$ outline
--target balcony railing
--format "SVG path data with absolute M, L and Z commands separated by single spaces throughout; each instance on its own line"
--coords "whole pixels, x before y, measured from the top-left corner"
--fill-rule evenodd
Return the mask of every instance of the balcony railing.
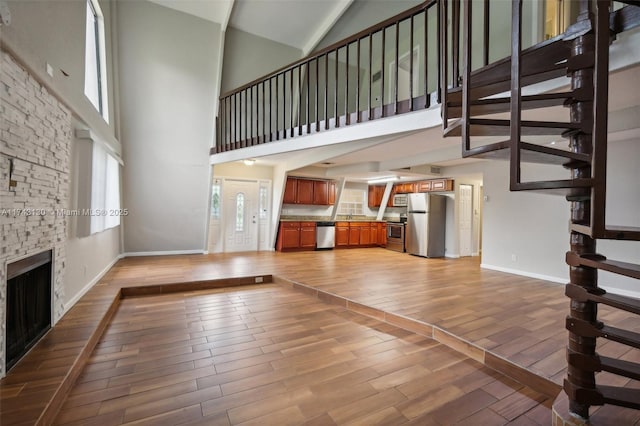
M 422 4 L 297 61 L 268 75 L 225 94 L 220 98 L 216 146 L 211 150 L 213 154 L 300 136 L 429 107 L 436 95 L 440 76 L 438 0 L 431 0 Z

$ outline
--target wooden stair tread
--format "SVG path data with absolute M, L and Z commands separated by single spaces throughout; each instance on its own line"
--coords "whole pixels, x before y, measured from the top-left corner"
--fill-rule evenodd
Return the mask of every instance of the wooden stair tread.
M 596 338 L 600 337 L 636 348 L 640 348 L 640 333 L 611 326 L 604 325 L 600 323 L 595 324 L 585 320 L 572 317 L 568 317 L 566 320 L 566 329 L 580 336 Z
M 570 46 L 559 36 L 522 51 L 521 62 L 522 71 L 521 82 L 522 87 L 556 78 L 566 76 L 566 61 L 570 54 Z M 477 99 L 505 92 L 510 89 L 511 71 L 511 58 L 507 57 L 472 72 L 470 84 L 471 88 L 471 99 Z M 462 98 L 462 86 L 448 89 L 447 96 L 449 101 L 460 102 Z
M 579 255 L 571 252 L 567 254 L 567 263 L 572 266 L 584 266 L 594 268 L 637 279 L 640 279 L 640 265 L 630 263 L 607 259 L 599 255 Z
M 598 233 L 593 231 L 589 226 L 576 224 L 571 224 L 571 230 L 577 232 L 587 235 L 597 239 L 625 240 L 634 241 L 640 241 L 640 227 L 610 226 L 606 228 L 603 232 Z
M 564 105 L 567 101 L 573 97 L 573 92 L 559 92 L 555 93 L 541 94 L 522 97 L 522 109 L 526 110 L 551 107 Z M 471 115 L 482 115 L 502 113 L 510 111 L 510 107 L 511 97 L 498 97 L 500 98 L 480 99 L 470 101 L 470 111 Z M 450 118 L 459 118 L 462 113 L 462 101 L 449 102 L 448 112 Z
M 581 124 L 577 123 L 556 122 L 542 121 L 523 121 L 521 123 L 521 134 L 524 136 L 536 136 L 553 135 L 560 136 L 564 133 L 571 130 L 581 130 Z M 488 119 L 470 118 L 470 136 L 509 136 L 510 132 L 510 121 L 499 119 Z M 448 126 L 444 133 L 444 137 L 461 136 L 462 130 L 462 120 L 456 120 Z
M 603 397 L 605 403 L 607 403 L 634 409 L 640 409 L 640 389 L 627 388 L 601 385 L 596 387 Z
M 604 304 L 629 312 L 640 315 L 640 299 L 609 293 L 600 288 L 588 289 L 587 288 L 572 284 L 567 284 L 565 291 L 565 295 L 572 299 L 583 302 L 591 301 Z M 570 251 L 567 255 L 568 259 L 567 263 L 572 266 L 576 266 L 575 263 L 569 263 L 570 260 L 573 260 L 574 256 Z
M 527 162 L 549 164 L 565 164 L 569 160 L 590 162 L 590 155 L 582 154 L 556 149 L 551 147 L 524 142 L 520 142 L 522 162 Z M 463 157 L 473 157 L 493 159 L 510 160 L 510 147 L 509 140 L 475 147 L 463 153 Z
M 602 370 L 615 374 L 630 378 L 636 380 L 640 380 L 640 364 L 624 360 L 601 356 L 600 359 Z

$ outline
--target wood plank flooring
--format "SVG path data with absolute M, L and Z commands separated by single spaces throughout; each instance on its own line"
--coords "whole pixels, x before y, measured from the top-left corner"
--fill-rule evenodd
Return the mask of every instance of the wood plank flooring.
M 503 371 L 510 365 L 516 365 L 560 384 L 566 369 L 564 354 L 566 343 L 564 319 L 568 312 L 568 302 L 561 285 L 498 272 L 480 269 L 477 258 L 455 259 L 425 259 L 382 249 L 373 248 L 314 252 L 280 253 L 273 252 L 129 258 L 119 261 L 62 319 L 45 337 L 0 383 L 0 424 L 50 424 L 80 371 L 86 360 L 93 356 L 90 351 L 108 324 L 112 313 L 118 308 L 121 289 L 147 286 L 206 281 L 238 277 L 267 277 L 273 275 L 313 287 L 295 286 L 300 290 L 322 296 L 324 301 L 341 303 L 347 300 L 351 309 L 382 319 L 380 311 L 395 324 L 422 333 L 425 326 L 414 328 L 417 321 L 432 325 L 442 341 L 451 335 L 470 344 L 467 349 L 486 351 L 486 364 Z M 603 307 L 600 316 L 610 323 L 630 329 L 640 330 L 640 320 L 635 316 Z M 599 349 L 604 355 L 640 362 L 640 352 L 615 343 L 602 341 Z M 154 337 L 171 347 L 172 340 L 181 341 L 180 332 Z M 604 377 L 618 385 L 639 387 L 638 382 Z M 136 367 L 123 361 L 116 370 L 129 375 Z M 118 362 L 114 355 L 104 353 L 105 359 Z M 183 367 L 165 366 L 178 374 Z M 96 373 L 106 375 L 100 380 L 109 380 L 106 371 Z M 194 359 L 188 362 L 198 363 L 205 361 Z M 237 325 L 228 325 L 235 332 Z
M 124 299 L 55 421 L 59 425 L 98 425 L 254 424 L 258 425 L 413 424 L 419 425 L 482 424 L 502 425 L 507 424 L 541 425 L 551 423 L 550 399 L 433 340 L 323 302 L 279 285 L 273 284 L 225 290 Z

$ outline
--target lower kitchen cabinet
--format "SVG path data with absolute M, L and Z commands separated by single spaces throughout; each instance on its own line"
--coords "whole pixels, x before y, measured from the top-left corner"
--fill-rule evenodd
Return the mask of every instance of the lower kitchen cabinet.
M 313 250 L 316 248 L 316 222 L 281 222 L 279 228 L 278 239 L 276 245 L 276 249 L 279 251 L 290 251 Z
M 386 238 L 386 224 L 383 222 L 368 222 L 336 222 L 336 248 L 374 247 L 384 245 L 381 241 L 382 229 Z
M 348 222 L 336 222 L 335 231 L 336 232 L 335 237 L 335 247 L 349 247 L 349 232 L 350 228 Z

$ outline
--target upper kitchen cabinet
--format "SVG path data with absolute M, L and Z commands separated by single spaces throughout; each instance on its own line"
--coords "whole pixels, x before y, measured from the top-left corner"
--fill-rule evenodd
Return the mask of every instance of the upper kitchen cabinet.
M 320 205 L 331 205 L 335 204 L 336 194 L 335 196 L 336 186 L 334 181 L 288 177 L 286 182 L 285 191 L 283 199 L 284 204 Z
M 368 190 L 368 205 L 370 208 L 375 207 L 380 207 L 382 202 L 383 194 L 384 196 L 385 186 L 383 185 L 369 185 Z
M 285 191 L 283 199 L 283 203 L 288 204 L 295 204 L 297 197 L 297 179 L 293 178 L 287 178 L 286 182 Z

